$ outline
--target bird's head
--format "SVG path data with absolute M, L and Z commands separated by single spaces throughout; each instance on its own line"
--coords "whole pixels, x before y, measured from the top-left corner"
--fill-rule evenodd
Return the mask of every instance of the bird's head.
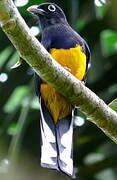
M 34 5 L 30 6 L 27 10 L 33 14 L 36 15 L 39 21 L 42 28 L 42 29 L 46 28 L 51 25 L 54 25 L 59 23 L 63 23 L 63 24 L 67 23 L 67 21 L 64 13 L 62 9 L 57 5 L 53 3 L 42 3 L 44 4 Z

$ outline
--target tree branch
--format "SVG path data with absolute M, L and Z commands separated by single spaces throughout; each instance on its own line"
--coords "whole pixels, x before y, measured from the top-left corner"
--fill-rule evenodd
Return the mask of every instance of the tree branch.
M 117 113 L 110 108 L 98 97 L 86 87 L 77 79 L 70 73 L 67 71 L 56 62 L 38 41 L 36 38 L 31 35 L 30 30 L 20 15 L 17 9 L 14 5 L 12 1 L 13 0 L 0 0 L 0 25 L 3 30 L 11 41 L 17 50 L 20 54 L 21 57 L 26 60 L 29 65 L 38 73 L 43 80 L 47 82 L 54 87 L 63 95 L 74 105 L 79 107 L 88 117 L 88 120 L 92 121 L 94 123 L 109 137 L 116 143 L 117 143 Z

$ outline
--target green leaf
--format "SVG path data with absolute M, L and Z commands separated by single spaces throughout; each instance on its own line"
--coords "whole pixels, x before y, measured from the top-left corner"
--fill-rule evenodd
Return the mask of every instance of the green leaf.
M 12 125 L 11 123 L 7 130 L 7 133 L 10 135 L 16 135 L 18 131 L 17 124 L 16 123 L 12 123 Z
M 109 7 L 109 3 L 108 3 L 104 0 L 96 0 L 94 1 L 95 5 L 95 10 L 97 18 L 101 19 L 102 18 L 103 18 L 107 11 Z
M 11 69 L 14 69 L 20 66 L 21 65 L 22 65 L 23 60 L 20 56 L 18 60 L 12 67 L 11 65 Z
M 117 32 L 112 30 L 105 30 L 101 32 L 101 41 L 102 51 L 105 56 L 109 56 L 114 54 L 117 53 Z
M 31 108 L 34 109 L 39 110 L 39 103 L 37 97 L 34 97 L 32 100 L 31 104 L 30 105 Z
M 110 107 L 115 111 L 117 112 L 117 97 L 116 99 L 112 101 L 109 105 L 109 107 Z
M 95 8 L 96 12 L 97 19 L 98 18 L 100 19 L 103 18 L 106 13 L 107 9 L 107 6 L 105 5 L 101 5 L 103 6 L 97 7 Z
M 14 49 L 10 46 L 8 46 L 1 52 L 0 53 L 0 67 L 2 67 L 8 59 L 11 54 L 13 50 Z
M 16 88 L 13 92 L 5 105 L 3 109 L 4 109 L 5 112 L 10 113 L 14 110 L 14 107 L 15 109 L 18 105 L 22 105 L 23 101 L 23 98 L 27 95 L 28 91 L 28 86 L 20 86 Z
M 7 64 L 6 68 L 8 69 L 6 70 L 11 70 L 11 67 L 16 63 L 19 58 L 19 55 L 17 51 L 15 51 L 11 57 L 8 63 Z

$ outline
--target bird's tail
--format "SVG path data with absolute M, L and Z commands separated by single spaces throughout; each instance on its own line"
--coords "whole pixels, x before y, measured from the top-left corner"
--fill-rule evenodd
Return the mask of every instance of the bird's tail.
M 60 120 L 55 124 L 52 118 L 52 117 L 45 106 L 43 101 L 41 99 L 41 105 L 40 109 L 41 113 L 41 137 L 42 141 L 41 150 L 41 166 L 44 167 L 57 170 L 68 175 L 69 176 L 73 177 L 73 166 L 72 147 L 72 142 L 73 128 L 73 124 L 72 115 L 67 116 L 67 117 Z

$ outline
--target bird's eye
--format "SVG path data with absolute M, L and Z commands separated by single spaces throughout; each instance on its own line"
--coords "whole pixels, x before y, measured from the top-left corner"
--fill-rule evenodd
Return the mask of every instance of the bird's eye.
M 49 11 L 54 12 L 56 9 L 57 8 L 53 5 L 49 5 L 48 8 Z

